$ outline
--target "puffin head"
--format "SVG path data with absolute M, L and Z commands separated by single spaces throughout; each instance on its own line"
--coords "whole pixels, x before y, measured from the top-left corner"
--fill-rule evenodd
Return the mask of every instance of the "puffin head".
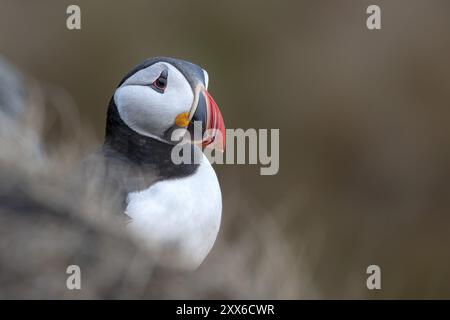
M 123 122 L 132 130 L 142 136 L 149 137 L 170 144 L 175 144 L 181 141 L 188 131 L 194 138 L 194 130 L 201 133 L 201 141 L 192 140 L 206 146 L 211 144 L 216 148 L 223 151 L 225 144 L 225 127 L 221 113 L 216 103 L 207 90 L 209 77 L 206 71 L 193 63 L 177 59 L 165 57 L 156 57 L 144 61 L 137 66 L 122 79 L 114 93 L 113 100 L 118 114 Z

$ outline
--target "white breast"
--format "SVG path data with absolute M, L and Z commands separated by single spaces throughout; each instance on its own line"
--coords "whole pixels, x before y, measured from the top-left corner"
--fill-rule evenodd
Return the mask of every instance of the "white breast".
M 222 207 L 221 192 L 217 177 L 207 158 L 204 155 L 197 171 L 192 175 L 188 177 L 157 182 L 146 190 L 129 193 L 126 213 L 133 219 L 128 226 L 136 237 L 157 254 L 159 254 L 160 263 L 178 268 L 193 269 L 198 267 L 207 255 L 214 243 L 217 236 L 220 224 Z

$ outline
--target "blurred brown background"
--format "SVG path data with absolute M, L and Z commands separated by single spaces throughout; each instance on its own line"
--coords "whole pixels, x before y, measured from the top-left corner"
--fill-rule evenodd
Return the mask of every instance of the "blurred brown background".
M 450 298 L 450 89 L 450 2 L 444 0 L 350 1 L 186 1 L 182 0 L 160 1 L 30 1 L 0 0 L 0 53 L 38 82 L 63 88 L 74 100 L 84 124 L 93 128 L 98 141 L 92 140 L 93 147 L 102 138 L 107 104 L 117 83 L 129 69 L 145 58 L 160 55 L 177 57 L 202 65 L 210 74 L 210 91 L 221 108 L 227 128 L 280 128 L 280 170 L 277 176 L 259 176 L 259 166 L 230 165 L 216 166 L 224 197 L 223 230 L 218 241 L 233 237 L 233 230 L 227 229 L 227 217 L 239 215 L 241 229 L 251 228 L 254 221 L 268 217 L 279 225 L 293 254 L 311 271 L 303 276 L 305 282 L 312 283 L 322 298 Z M 79 32 L 66 30 L 66 7 L 74 2 L 82 8 L 82 28 Z M 382 291 L 369 292 L 366 287 L 366 266 L 378 264 L 382 271 Z M 382 9 L 382 30 L 370 32 L 366 27 L 366 7 L 377 3 Z M 317 296 L 306 292 L 305 297 Z

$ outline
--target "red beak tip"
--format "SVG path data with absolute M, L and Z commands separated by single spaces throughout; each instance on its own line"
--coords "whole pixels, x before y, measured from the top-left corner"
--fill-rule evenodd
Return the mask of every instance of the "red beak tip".
M 212 137 L 211 137 L 205 141 L 207 146 L 208 145 L 213 143 L 217 144 L 216 149 L 222 152 L 225 150 L 226 137 L 225 136 L 226 133 L 225 126 L 222 115 L 218 106 L 210 94 L 206 90 L 205 93 L 208 103 L 208 118 L 207 129 L 212 131 Z M 217 138 L 219 138 L 219 142 Z

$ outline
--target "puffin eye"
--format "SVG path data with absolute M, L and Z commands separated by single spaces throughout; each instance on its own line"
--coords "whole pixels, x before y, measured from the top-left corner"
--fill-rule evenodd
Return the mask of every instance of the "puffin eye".
M 164 91 L 167 85 L 167 71 L 163 71 L 160 75 L 151 85 L 151 87 L 155 90 L 160 93 L 164 93 Z

